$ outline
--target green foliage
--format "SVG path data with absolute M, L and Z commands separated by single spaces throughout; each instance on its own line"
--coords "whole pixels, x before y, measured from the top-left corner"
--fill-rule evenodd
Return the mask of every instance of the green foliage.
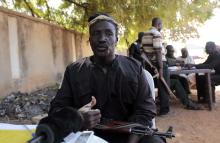
M 136 39 L 138 32 L 142 31 L 146 31 L 151 25 L 151 19 L 154 17 L 159 17 L 163 20 L 164 35 L 167 39 L 178 40 L 185 40 L 191 37 L 198 37 L 197 27 L 202 24 L 208 19 L 212 16 L 212 12 L 214 8 L 219 7 L 218 0 L 210 2 L 210 0 L 64 0 L 55 8 L 50 6 L 50 2 L 55 0 L 1 0 L 0 5 L 5 7 L 9 7 L 8 1 L 12 1 L 14 9 L 20 12 L 24 12 L 35 17 L 41 18 L 58 24 L 68 29 L 73 29 L 82 32 L 86 33 L 88 29 L 87 28 L 87 20 L 90 15 L 98 11 L 101 12 L 107 12 L 118 21 L 122 27 L 123 31 L 120 37 L 120 44 L 122 47 L 126 47 L 132 42 Z

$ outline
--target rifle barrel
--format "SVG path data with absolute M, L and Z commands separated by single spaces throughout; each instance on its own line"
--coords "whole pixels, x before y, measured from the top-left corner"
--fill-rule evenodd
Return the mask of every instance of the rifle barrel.
M 171 138 L 176 136 L 171 132 L 161 133 L 163 132 L 154 132 L 154 135 L 162 136 L 167 138 Z
M 29 139 L 28 143 L 40 143 L 41 140 L 44 139 L 44 136 L 37 136 L 35 137 L 33 137 L 30 141 Z
M 139 135 L 145 135 L 154 136 L 154 135 L 163 137 L 170 138 L 175 137 L 175 135 L 171 132 L 173 131 L 166 132 L 162 133 L 164 132 L 159 132 L 150 128 L 144 128 L 146 127 L 141 128 L 139 127 L 137 128 L 132 128 L 130 129 L 130 133 L 136 134 Z

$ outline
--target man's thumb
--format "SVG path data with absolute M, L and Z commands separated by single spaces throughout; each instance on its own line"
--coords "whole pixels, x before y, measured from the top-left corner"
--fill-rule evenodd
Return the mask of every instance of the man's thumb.
M 93 95 L 92 98 L 90 102 L 82 107 L 77 111 L 82 112 L 86 112 L 90 110 L 91 110 L 92 107 L 96 105 L 96 99 Z

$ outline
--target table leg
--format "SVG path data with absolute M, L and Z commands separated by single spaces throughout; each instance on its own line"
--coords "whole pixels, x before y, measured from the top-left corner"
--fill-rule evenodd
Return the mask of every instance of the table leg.
M 207 98 L 208 96 L 208 105 L 210 112 L 212 110 L 213 106 L 212 92 L 211 84 L 211 80 L 210 73 L 205 73 L 206 80 L 207 84 L 208 93 Z
M 206 95 L 207 97 L 206 93 L 208 92 L 207 84 L 208 85 L 205 75 L 206 74 L 201 75 L 200 73 L 200 76 L 197 72 L 196 74 L 196 84 L 197 94 L 198 102 L 201 103 L 203 103 L 206 99 L 207 101 L 206 97 L 207 99 Z M 200 84 L 203 83 L 205 84 Z

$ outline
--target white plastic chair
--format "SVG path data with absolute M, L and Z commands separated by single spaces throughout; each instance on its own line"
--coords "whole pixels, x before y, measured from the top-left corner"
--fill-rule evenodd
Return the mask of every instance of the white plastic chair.
M 146 70 L 144 70 L 144 72 L 146 76 L 149 86 L 150 86 L 151 94 L 154 100 L 155 100 L 155 90 L 154 81 L 152 75 Z M 152 128 L 156 129 L 154 128 L 156 128 L 155 118 L 152 119 L 153 124 Z

